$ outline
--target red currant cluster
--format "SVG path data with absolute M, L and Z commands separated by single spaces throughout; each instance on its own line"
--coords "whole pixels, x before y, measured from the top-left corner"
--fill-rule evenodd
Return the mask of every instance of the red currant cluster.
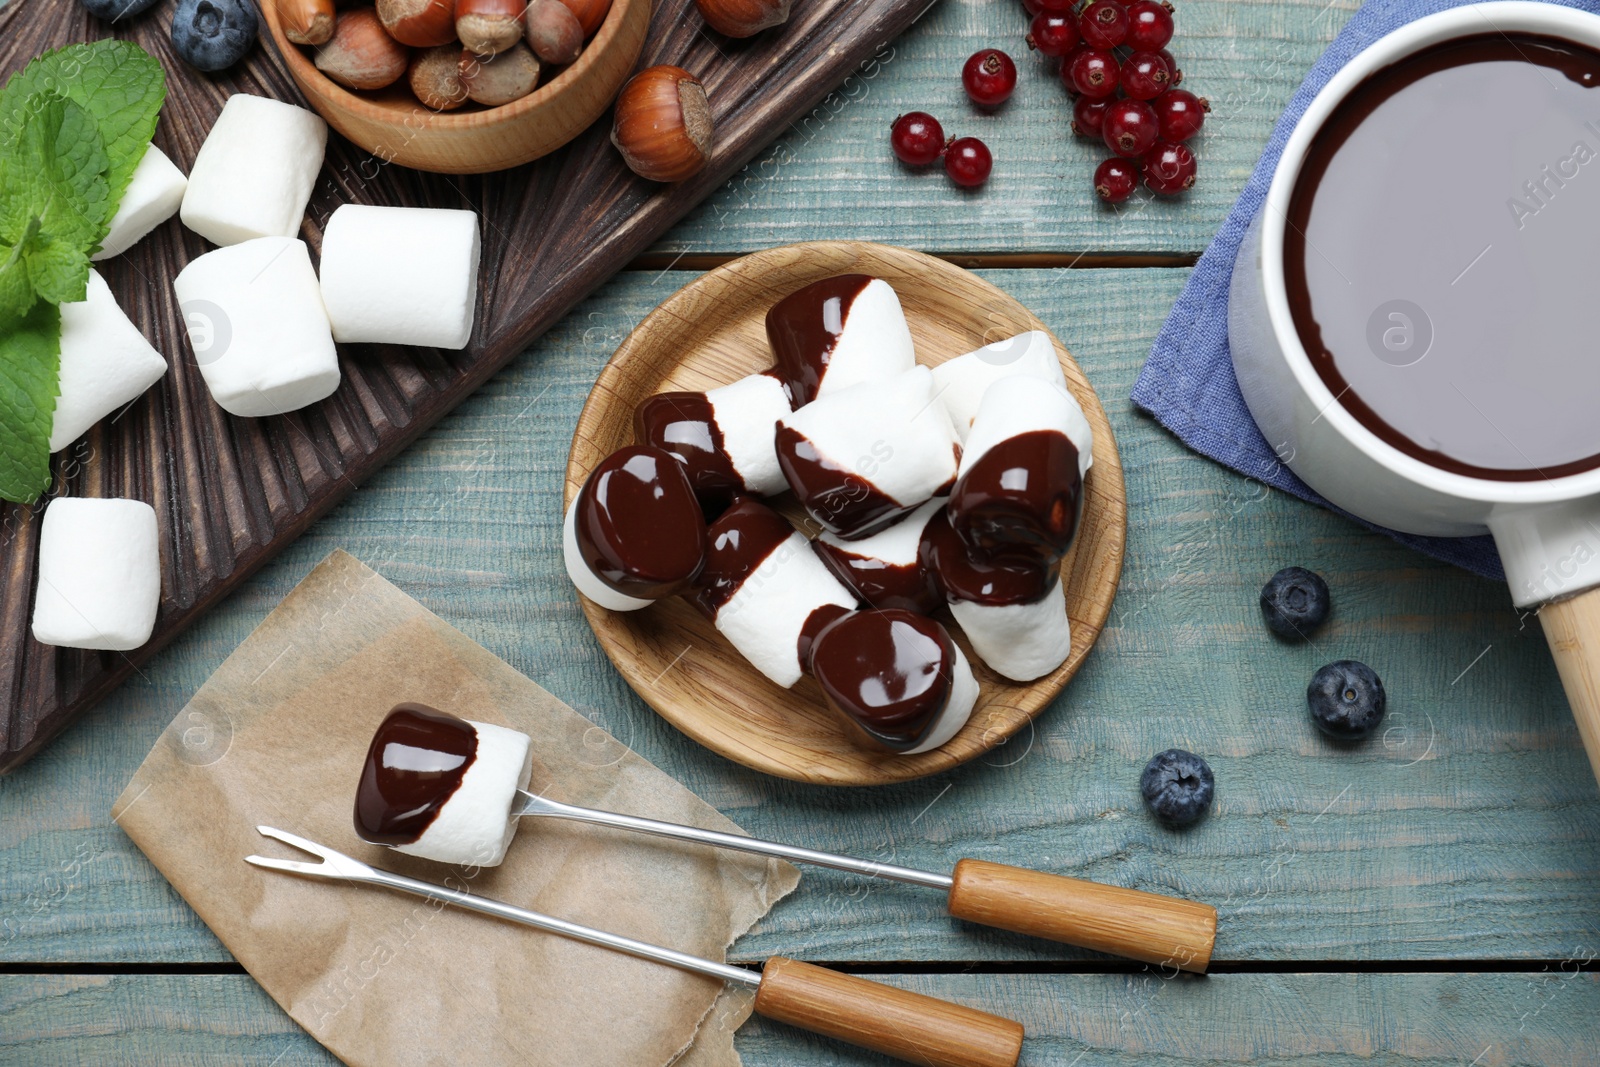
M 1209 102 L 1177 87 L 1183 76 L 1167 46 L 1174 33 L 1173 6 L 1164 0 L 1086 0 L 1039 0 L 1022 0 L 1032 19 L 1026 40 L 1031 49 L 1061 60 L 1060 77 L 1074 98 L 1072 127 L 1079 136 L 1101 138 L 1113 154 L 1095 170 L 1096 194 L 1109 203 L 1121 203 L 1132 194 L 1141 176 L 1152 192 L 1178 194 L 1195 184 L 1196 158 L 1185 142 L 1201 129 Z
M 891 128 L 891 146 L 896 156 L 905 164 L 917 167 L 930 165 L 943 156 L 945 171 L 954 183 L 965 188 L 979 187 L 987 180 L 992 168 L 992 155 L 984 142 L 974 136 L 946 140 L 941 124 L 930 114 L 918 111 L 898 116 Z M 963 66 L 962 83 L 973 102 L 985 109 L 998 107 L 1008 99 L 1016 86 L 1017 72 L 1014 62 L 1005 52 L 990 48 L 974 53 Z

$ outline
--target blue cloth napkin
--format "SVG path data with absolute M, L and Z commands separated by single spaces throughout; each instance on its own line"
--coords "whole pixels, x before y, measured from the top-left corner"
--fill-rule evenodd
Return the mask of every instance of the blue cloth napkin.
M 1460 0 L 1372 0 L 1359 9 L 1309 73 L 1283 113 L 1251 177 L 1220 230 L 1196 266 L 1157 339 L 1134 388 L 1131 399 L 1193 449 L 1252 478 L 1339 513 L 1422 552 L 1489 578 L 1504 579 L 1503 570 L 1491 537 L 1435 538 L 1410 535 L 1369 524 L 1333 506 L 1283 466 L 1253 421 L 1235 380 L 1227 336 L 1227 303 L 1234 260 L 1247 228 L 1262 204 L 1287 139 L 1315 95 L 1350 59 L 1382 36 L 1422 16 L 1459 6 Z M 1584 10 L 1600 12 L 1600 0 L 1548 0 Z

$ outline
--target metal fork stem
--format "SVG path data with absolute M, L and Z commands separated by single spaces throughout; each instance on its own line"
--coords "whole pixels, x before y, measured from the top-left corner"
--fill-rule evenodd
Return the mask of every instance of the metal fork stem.
M 520 808 L 513 811 L 515 815 L 564 818 L 772 857 L 947 891 L 954 885 L 951 877 L 896 865 L 869 861 L 694 827 L 568 805 L 519 790 Z

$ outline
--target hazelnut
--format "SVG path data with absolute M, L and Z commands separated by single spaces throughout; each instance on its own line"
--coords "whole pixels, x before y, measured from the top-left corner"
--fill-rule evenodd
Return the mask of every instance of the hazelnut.
M 460 79 L 470 99 L 486 106 L 500 106 L 530 94 L 537 86 L 540 70 L 539 61 L 525 44 L 519 42 L 508 49 L 493 56 L 481 56 L 464 49 L 460 61 Z
M 418 52 L 412 59 L 408 74 L 409 84 L 414 94 L 423 105 L 435 111 L 453 110 L 463 105 L 468 99 L 460 74 L 461 49 L 452 43 Z
M 336 19 L 334 0 L 278 0 L 278 11 L 285 37 L 294 44 L 317 46 L 327 43 L 333 36 Z
M 383 26 L 394 39 L 405 45 L 422 48 L 440 46 L 455 40 L 455 16 L 453 0 L 377 0 L 376 11 Z
M 583 47 L 584 35 L 578 17 L 560 0 L 534 0 L 527 8 L 525 19 L 528 44 L 542 62 L 557 66 L 569 64 L 577 59 Z
M 610 9 L 613 0 L 560 0 L 578 19 L 585 39 L 589 38 L 599 29 Z
M 630 168 L 641 177 L 662 182 L 680 181 L 698 172 L 705 166 L 712 148 L 713 126 L 711 111 L 703 86 L 692 74 L 676 66 L 664 65 L 642 70 L 624 86 L 616 102 L 612 141 Z
M 714 29 L 730 37 L 742 38 L 751 36 L 767 28 L 785 23 L 789 16 L 790 0 L 695 0 L 704 20 Z
M 357 8 L 339 14 L 331 38 L 314 52 L 314 66 L 334 81 L 348 88 L 362 90 L 379 89 L 394 83 L 405 73 L 410 51 L 388 35 L 371 9 Z
M 492 55 L 510 48 L 522 39 L 525 0 L 457 0 L 455 27 L 457 36 L 464 47 L 480 55 Z

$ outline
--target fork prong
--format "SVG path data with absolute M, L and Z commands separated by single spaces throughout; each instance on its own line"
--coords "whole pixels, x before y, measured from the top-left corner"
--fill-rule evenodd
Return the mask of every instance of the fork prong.
M 244 858 L 246 862 L 259 867 L 290 873 L 315 876 L 328 875 L 332 873 L 324 864 L 280 859 L 252 855 Z
M 309 840 L 273 827 L 258 824 L 256 828 L 260 834 L 321 858 L 326 861 L 339 855 L 326 847 Z

